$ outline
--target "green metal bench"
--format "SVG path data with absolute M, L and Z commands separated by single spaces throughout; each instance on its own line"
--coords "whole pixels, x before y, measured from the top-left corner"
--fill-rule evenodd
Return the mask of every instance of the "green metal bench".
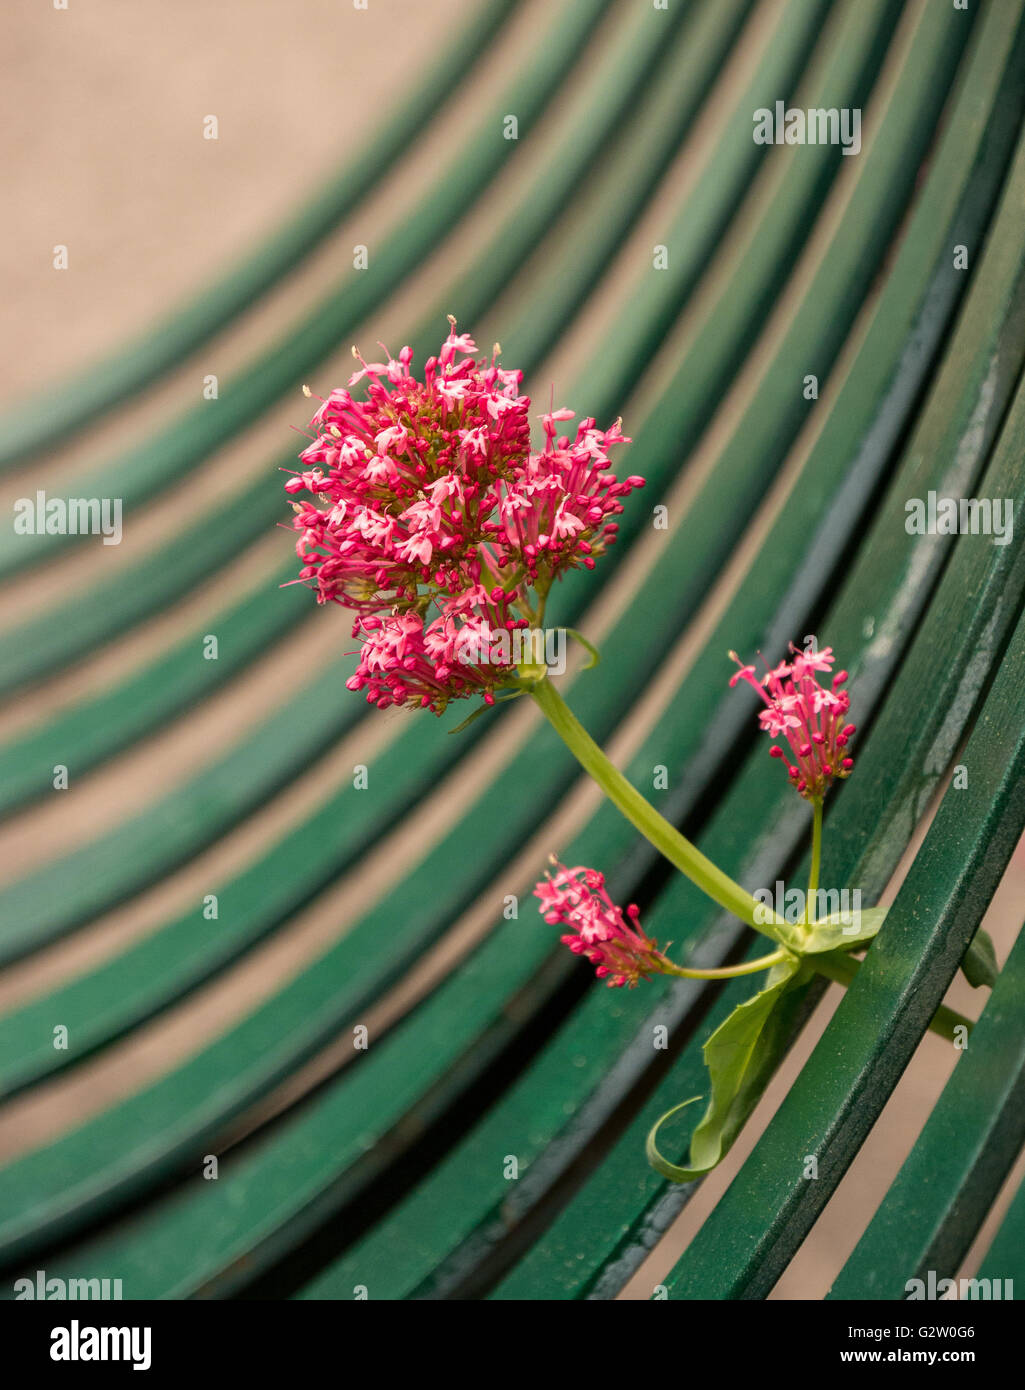
M 766 1298 L 793 1258 L 901 1079 L 989 904 L 1025 824 L 1025 558 L 1020 546 L 905 533 L 905 500 L 933 491 L 1021 499 L 1025 489 L 1025 0 L 954 7 L 911 0 L 673 0 L 669 7 L 579 0 L 558 8 L 532 57 L 400 227 L 280 340 L 260 347 L 216 403 L 186 409 L 148 441 L 75 477 L 75 493 L 123 496 L 129 518 L 202 465 L 272 403 L 319 369 L 408 282 L 459 216 L 491 197 L 518 145 L 501 137 L 508 111 L 539 162 L 498 234 L 436 294 L 410 339 L 422 361 L 447 313 L 500 334 L 504 358 L 534 378 L 580 316 L 599 307 L 612 269 L 657 207 L 669 268 L 633 261 L 614 334 L 589 348 L 559 396 L 607 421 L 622 412 L 647 492 L 623 514 L 619 545 L 591 576 L 573 572 L 559 588 L 551 621 L 601 631 L 601 671 L 571 677 L 575 711 L 598 741 L 624 740 L 628 776 L 647 790 L 657 765 L 670 775 L 651 800 L 732 875 L 754 887 L 798 870 L 806 816 L 756 744 L 751 701 L 724 695 L 727 649 L 777 651 L 796 635 L 818 631 L 843 655 L 860 728 L 858 772 L 829 809 L 827 880 L 882 894 L 955 763 L 968 767 L 968 787 L 946 790 L 878 939 L 790 1091 L 664 1284 L 669 1298 Z M 0 1125 L 68 1088 L 88 1101 L 93 1070 L 126 1058 L 130 1081 L 0 1166 L 0 1258 L 9 1274 L 121 1278 L 126 1297 L 615 1298 L 699 1186 L 670 1186 L 644 1164 L 644 1134 L 672 1103 L 705 1088 L 701 1044 L 750 986 L 660 979 L 635 994 L 597 989 L 526 902 L 548 851 L 608 869 L 617 900 L 639 902 L 647 931 L 712 967 L 743 958 L 749 934 L 666 868 L 611 806 L 573 811 L 580 771 L 550 730 L 511 709 L 448 736 L 460 717 L 380 716 L 343 690 L 354 667 L 344 614 L 317 611 L 290 587 L 287 556 L 163 651 L 0 742 L 0 814 L 36 814 L 59 761 L 84 782 L 213 699 L 241 699 L 247 673 L 301 627 L 334 624 L 339 653 L 201 771 L 151 790 L 141 811 L 0 886 L 0 958 L 15 971 L 56 963 L 0 1013 Z M 910 1156 L 836 1282 L 831 1297 L 901 1299 L 910 1277 L 955 1275 L 1025 1141 L 1019 941 Z M 289 227 L 152 337 L 75 382 L 54 414 L 31 403 L 4 420 L 3 463 L 55 446 L 187 358 L 323 242 L 396 160 L 487 43 L 502 45 L 514 3 L 489 4 L 385 132 Z M 66 603 L 59 625 L 37 617 L 4 633 L 3 693 L 24 698 L 175 606 L 280 520 L 284 454 L 246 478 L 221 525 L 197 522 L 118 578 L 98 578 Z M 171 911 L 75 970 L 59 970 L 62 953 L 305 783 L 332 750 L 367 741 L 368 786 L 354 788 L 351 766 L 184 912 Z M 242 973 L 262 948 L 288 944 L 304 913 L 377 858 L 388 861 L 364 904 L 248 1009 L 151 1071 L 131 1072 L 132 1044 Z M 864 107 L 866 146 L 855 160 L 831 146 L 761 148 L 751 139 L 752 111 L 782 98 L 795 105 Z M 23 584 L 74 537 L 0 537 L 0 578 Z M 1020 1193 L 980 1272 L 1022 1279 Z M 795 1039 L 823 993 L 811 985 L 791 1021 Z M 219 635 L 219 660 L 198 659 L 204 633 Z M 576 104 L 561 112 L 561 84 L 580 79 Z M 649 506 L 663 502 L 671 525 L 652 531 Z

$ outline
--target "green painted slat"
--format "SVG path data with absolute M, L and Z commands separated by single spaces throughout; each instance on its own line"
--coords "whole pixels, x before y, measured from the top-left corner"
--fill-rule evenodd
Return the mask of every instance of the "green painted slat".
M 268 534 L 283 516 L 277 475 L 270 474 L 234 495 L 231 506 L 213 522 L 209 515 L 175 535 L 174 539 L 130 566 L 80 592 L 64 595 L 56 613 L 45 612 L 6 630 L 2 636 L 4 659 L 0 671 L 0 698 L 66 668 L 103 645 L 121 637 L 144 621 L 186 596 L 196 586 L 208 580 L 260 536 Z
M 926 1278 L 930 1270 L 939 1278 L 955 1276 L 1025 1140 L 1025 1017 L 1020 1006 L 1025 982 L 1025 930 L 1015 944 L 952 1075 L 901 1171 L 830 1291 L 830 1299 L 903 1299 L 909 1278 Z
M 368 317 L 452 230 L 455 211 L 469 208 L 497 176 L 518 145 L 502 136 L 505 113 L 516 112 L 524 134 L 536 122 L 584 52 L 587 41 L 613 0 L 576 0 L 557 9 L 550 32 L 540 36 L 523 71 L 482 121 L 480 127 L 421 202 L 375 252 L 370 270 L 349 276 L 283 338 L 223 385 L 217 403 L 200 402 L 145 444 L 75 480 L 76 495 L 121 498 L 125 513 L 180 481 L 288 391 L 296 387 Z M 0 536 L 0 579 L 45 561 L 80 537 L 54 535 Z M 669 13 L 652 11 L 652 24 Z
M 268 717 L 226 755 L 184 785 L 86 845 L 10 883 L 0 891 L 0 960 L 8 962 L 60 937 L 186 861 L 317 760 L 332 741 L 351 729 L 366 712 L 366 705 L 337 697 L 356 665 L 355 655 L 336 661 L 312 683 Z
M 122 962 L 102 967 L 95 982 L 105 993 L 94 988 L 91 976 L 75 982 L 59 995 L 61 1010 L 70 1010 L 73 1017 L 82 1019 L 85 1045 L 92 1046 L 120 1030 L 127 1020 L 136 1020 L 154 1006 L 155 998 L 172 999 L 182 984 L 202 977 L 215 961 L 219 967 L 227 959 L 223 942 L 194 942 L 187 958 L 167 956 L 167 945 L 170 940 L 186 941 L 184 920 L 170 924 L 165 934 L 156 934 L 137 951 L 129 952 Z M 48 1007 L 46 999 L 30 1006 L 28 1016 L 14 1015 L 0 1032 L 12 1045 L 0 1053 L 4 1059 L 8 1088 L 24 1085 L 44 1063 L 47 1070 L 66 1063 L 79 1053 L 57 1055 L 52 1049 L 40 1050 L 36 1020 L 40 1010 Z M 261 909 L 240 925 L 234 940 L 236 950 L 244 948 L 268 928 L 268 903 L 281 899 L 280 887 L 271 873 L 274 890 L 261 900 Z M 570 576 L 558 600 L 563 621 L 576 621 L 577 607 L 594 583 L 588 576 Z M 624 518 L 620 540 L 629 540 L 643 523 L 639 513 Z M 664 456 L 658 470 L 643 465 L 654 487 L 663 481 L 668 461 Z M 163 968 L 158 976 L 148 968 L 150 955 L 156 956 Z M 634 446 L 642 463 L 651 437 Z M 737 284 L 737 294 L 744 294 L 743 279 Z M 156 979 L 164 981 L 163 989 L 156 989 Z M 18 1045 L 18 1028 L 26 1024 Z M 332 869 L 337 865 L 337 857 L 329 859 Z
M 657 980 L 642 1000 L 595 987 L 521 1078 L 507 1089 L 465 1140 L 365 1237 L 301 1290 L 301 1298 L 350 1299 L 357 1284 L 367 1285 L 371 1299 L 476 1297 L 512 1258 L 505 1247 L 517 1244 L 519 1224 L 537 1222 L 570 1170 L 578 1180 L 597 1162 L 603 1128 L 646 1076 L 653 1064 L 655 1027 L 678 1028 L 681 1013 L 701 1014 L 708 993 L 691 981 L 674 990 Z M 700 934 L 703 924 L 672 886 L 645 913 L 646 926 L 662 941 L 671 936 L 678 950 Z M 628 1196 L 645 1172 L 642 1143 L 616 1155 L 614 1183 Z M 731 956 L 738 934 L 728 932 L 687 956 L 718 966 Z M 538 1298 L 530 1277 L 520 1280 L 510 1298 Z M 618 1233 L 601 1212 L 591 1211 L 609 1240 Z M 505 1160 L 511 1154 L 519 1163 L 515 1183 L 506 1179 Z M 586 842 L 565 856 L 576 863 L 592 846 Z M 579 1285 L 580 1271 L 572 1257 L 566 1261 L 567 1273 Z M 537 1252 L 548 1250 L 548 1235 L 534 1232 Z M 696 1066 L 689 1084 L 700 1089 L 706 1080 Z M 730 1010 L 716 1009 L 716 1019 Z
M 795 249 L 791 239 L 780 235 L 773 204 L 756 240 L 772 255 L 751 255 L 739 266 L 716 310 L 730 326 L 729 350 L 695 390 L 688 378 L 689 356 L 662 391 L 634 440 L 634 459 L 648 480 L 647 495 L 655 501 L 677 474 L 677 464 L 722 400 L 737 361 L 750 349 L 759 324 L 743 311 L 753 304 L 765 305 L 768 290 L 780 290 Z M 747 502 L 752 506 L 763 496 L 806 415 L 807 403 L 799 416 L 788 410 L 777 426 L 773 451 L 759 447 L 766 421 L 752 410 L 736 430 L 715 467 L 714 486 L 735 504 L 728 521 L 709 528 L 698 507 L 681 519 L 693 551 L 714 567 L 724 564 L 739 536 Z M 770 93 L 795 86 L 800 76 L 791 59 L 783 66 L 782 38 L 793 44 L 810 31 L 817 34 L 825 14 L 794 5 L 785 14 L 778 37 L 737 106 L 731 126 L 711 163 L 707 195 L 723 214 L 730 204 L 716 203 L 723 165 L 729 166 L 734 141 L 750 138 L 751 110 L 770 102 Z M 846 332 L 862 302 L 851 278 L 839 274 L 832 286 L 824 286 L 816 303 L 808 302 L 800 322 L 803 335 L 822 343 Z M 793 204 L 803 216 L 806 234 L 827 190 L 823 181 L 809 180 L 800 165 L 790 165 L 794 180 Z M 604 381 L 591 364 L 583 374 L 588 399 L 617 403 L 625 382 Z M 563 622 L 565 596 L 590 582 L 583 571 L 571 574 L 551 603 L 552 621 Z M 882 223 L 897 216 L 902 191 L 896 179 L 873 211 Z M 664 281 L 663 272 L 640 280 L 633 302 L 645 301 L 653 310 L 660 297 L 649 292 L 650 280 Z M 686 209 L 703 225 L 706 211 L 703 199 L 690 198 Z M 686 253 L 709 254 L 708 244 L 686 237 Z M 629 352 L 641 351 L 634 361 L 645 362 L 651 347 L 638 344 L 635 334 Z M 668 412 L 678 410 L 670 433 L 664 427 Z M 625 528 L 637 514 L 636 509 L 621 519 Z M 633 334 L 636 325 L 632 319 L 622 326 Z M 880 231 L 876 249 L 881 256 L 884 242 Z M 910 159 L 904 178 L 912 178 Z M 686 412 L 686 429 L 678 414 Z M 866 275 L 864 264 L 854 273 Z
M 610 1118 L 605 1086 L 612 1066 L 619 1083 L 640 1081 L 654 1054 L 652 1024 L 642 1038 L 638 1031 L 639 1002 L 634 995 L 595 987 L 530 1067 L 526 1076 L 506 1090 L 466 1139 L 379 1223 L 298 1293 L 302 1299 L 352 1299 L 357 1286 L 365 1286 L 371 1299 L 474 1297 L 478 1290 L 465 1284 L 496 1248 L 500 1248 L 570 1166 L 593 1163 L 594 1131 Z M 647 993 L 645 1018 L 662 1024 L 668 1017 L 666 981 L 659 979 Z M 668 926 L 663 900 L 645 918 Z M 515 1181 L 506 1177 L 508 1155 L 518 1161 Z M 629 1187 L 632 1172 L 629 1166 L 619 1169 L 619 1180 Z M 681 941 L 679 918 L 671 926 L 678 947 Z M 635 1168 L 644 1161 L 642 1149 L 631 1156 Z M 699 989 L 685 989 L 689 999 L 697 999 Z M 689 922 L 681 938 L 690 939 Z
M 648 361 L 707 269 L 766 152 L 751 140 L 752 111 L 783 93 L 790 95 L 804 70 L 810 48 L 835 4 L 831 1 L 816 5 L 792 5 L 782 13 L 755 72 L 735 103 L 712 154 L 676 212 L 664 238 L 669 254 L 667 267 L 655 273 L 647 265 L 630 295 L 631 313 L 618 327 L 614 352 L 603 352 L 584 369 L 589 399 L 602 403 L 588 411 L 600 418 L 611 417 L 637 384 L 637 365 Z M 620 249 L 624 232 L 616 230 L 616 210 L 621 202 L 629 202 L 634 155 L 623 146 L 625 131 L 606 147 L 605 173 L 612 173 L 610 193 L 597 186 L 586 191 L 590 243 L 577 249 L 570 267 L 553 261 L 537 268 L 546 301 L 555 311 L 554 324 L 536 316 L 523 316 L 510 334 L 503 328 L 503 346 L 510 362 L 525 352 L 541 354 L 554 344 L 572 308 L 571 290 L 597 249 L 606 244 L 609 258 Z M 786 171 L 800 233 L 789 245 L 792 252 L 808 230 L 809 210 L 824 194 L 823 170 L 835 165 L 835 158 L 807 149 L 811 162 Z M 692 35 L 695 59 L 712 44 L 721 49 L 723 21 L 733 26 L 734 14 L 720 2 L 704 9 Z M 659 99 L 650 119 L 662 127 L 672 121 L 672 96 Z M 750 299 L 743 317 L 749 332 L 753 312 Z M 778 253 L 776 239 L 763 253 L 770 260 Z M 773 293 L 779 292 L 779 271 L 777 264 Z M 707 73 L 708 58 L 702 58 L 700 73 Z M 631 112 L 631 123 L 641 112 Z
M 877 177 L 859 182 L 841 230 L 816 278 L 809 303 L 824 295 L 837 302 L 836 318 L 823 321 L 810 310 L 795 322 L 746 415 L 749 427 L 735 436 L 734 451 L 781 449 L 806 416 L 807 404 L 801 393 L 805 374 L 814 373 L 821 384 L 829 374 L 851 318 L 869 289 L 883 247 L 887 244 L 904 209 L 907 188 L 925 156 L 938 109 L 948 91 L 968 28 L 963 14 L 955 22 L 931 5 L 921 25 L 921 41 L 911 54 L 901 79 L 902 98 L 888 115 L 891 137 L 879 148 L 858 155 L 858 161 L 872 160 Z M 705 398 L 710 377 L 737 369 L 736 327 L 743 311 L 726 296 L 702 325 L 701 335 L 676 368 L 672 390 L 664 394 L 650 426 L 660 433 L 665 450 L 687 448 L 708 422 L 696 404 Z M 786 196 L 780 196 L 773 211 L 780 231 L 786 231 L 791 213 Z M 756 316 L 773 285 L 767 278 L 747 309 Z M 764 249 L 760 236 L 745 248 L 744 265 L 760 257 Z M 594 369 L 601 376 L 620 370 L 607 352 L 603 368 L 595 358 Z M 738 505 L 756 506 L 759 494 L 738 499 Z M 719 464 L 728 486 L 730 457 Z M 798 147 L 802 168 L 812 149 Z M 846 287 L 845 297 L 837 294 L 838 284 Z
M 619 168 L 603 170 L 597 182 L 609 200 L 618 197 L 616 212 L 606 218 L 601 237 L 588 233 L 586 254 L 569 236 L 555 263 L 568 293 L 556 302 L 546 284 L 532 286 L 511 329 L 513 342 L 524 349 L 512 359 L 528 374 L 587 293 L 604 259 L 614 253 L 693 116 L 750 0 L 722 9 L 718 25 L 701 27 L 693 46 L 686 43 L 688 9 L 676 9 L 668 35 L 678 34 L 667 50 L 663 34 L 639 15 L 632 42 L 615 51 L 613 65 L 596 73 L 595 99 L 555 156 L 564 177 L 557 185 L 544 172 L 524 194 L 513 217 L 470 267 L 462 269 L 412 339 L 419 361 L 435 351 L 445 314 L 455 309 L 462 323 L 475 323 L 526 260 L 575 184 L 600 157 L 606 144 L 629 113 L 639 86 L 646 82 L 653 59 L 671 58 L 673 72 L 661 77 L 655 120 L 629 124 L 628 156 L 631 173 L 622 188 L 613 179 Z M 281 494 L 270 469 L 236 497 L 216 528 L 204 517 L 186 533 L 128 570 L 64 602 L 60 623 L 33 619 L 8 631 L 3 640 L 9 654 L 0 673 L 0 695 L 53 673 L 105 642 L 117 638 L 180 597 L 268 530 L 282 514 Z M 275 468 L 295 469 L 294 453 L 277 459 Z M 664 93 L 676 83 L 676 103 L 670 116 Z M 658 339 L 649 328 L 648 345 Z
M 295 577 L 295 565 L 291 562 L 267 580 L 262 580 L 233 605 L 210 618 L 181 641 L 120 684 L 70 706 L 41 726 L 34 726 L 0 745 L 0 818 L 51 792 L 54 763 L 68 766 L 70 778 L 76 779 L 157 729 L 187 713 L 201 699 L 213 693 L 241 673 L 276 641 L 294 633 L 317 612 L 314 605 L 296 604 L 292 595 L 279 587 Z M 204 660 L 204 639 L 211 634 L 218 636 L 218 659 Z
M 484 735 L 487 725 L 480 720 L 453 741 L 446 733 L 466 712 L 455 709 L 440 725 L 409 722 L 396 740 L 367 764 L 369 786 L 358 794 L 347 783 L 242 872 L 212 888 L 218 899 L 219 914 L 216 927 L 205 921 L 199 902 L 103 965 L 0 1017 L 0 1096 L 5 1096 L 44 1076 L 78 1061 L 189 990 L 278 927 L 351 866 L 392 823 L 397 812 L 413 811 L 417 800 Z M 346 975 L 361 1000 L 385 984 L 417 956 L 425 944 L 419 937 L 407 948 L 405 928 L 390 933 L 389 951 L 364 961 L 361 970 Z M 69 1030 L 69 1049 L 55 1056 L 50 1034 L 53 1018 L 59 1017 Z M 550 769 L 552 795 L 568 782 L 569 763 Z M 347 936 L 342 954 L 362 945 L 362 932 Z M 381 931 L 377 912 L 366 935 Z M 516 822 L 506 821 L 507 835 L 515 832 Z M 349 705 L 362 712 L 358 700 Z
M 600 1166 L 575 1186 L 573 1196 L 513 1268 L 486 1295 L 497 1301 L 596 1299 L 613 1299 L 665 1232 L 689 1195 L 686 1189 L 669 1187 L 647 1165 L 644 1156 L 645 1137 L 655 1121 L 684 1095 L 707 1095 L 707 1073 L 697 1047 L 687 1043 L 696 1022 L 703 1040 L 752 992 L 735 983 L 719 993 L 686 981 L 636 1021 L 631 1050 L 639 1060 L 643 1047 L 650 1069 L 654 1027 L 666 1027 L 677 1059 L 665 1082 L 644 1103 L 624 1132 L 602 1157 Z M 711 915 L 696 916 L 692 899 L 675 880 L 648 918 L 660 937 L 678 929 L 680 920 L 692 925 L 700 945 L 694 956 L 710 962 L 718 936 Z M 498 1255 L 491 1279 L 503 1273 L 516 1253 L 501 1258 L 501 1234 L 493 1211 L 481 1233 L 487 1246 L 477 1258 Z M 597 1105 L 602 1097 L 599 1089 L 591 1103 Z M 538 1180 L 543 1184 L 547 1177 L 542 1167 Z M 763 952 L 760 946 L 752 948 L 750 956 Z M 426 1280 L 420 1294 L 432 1290 Z
M 363 152 L 351 160 L 292 218 L 240 264 L 236 264 L 173 315 L 111 357 L 39 397 L 9 408 L 0 419 L 0 468 L 6 468 L 35 453 L 59 443 L 103 413 L 144 388 L 211 339 L 305 259 L 328 234 L 370 193 L 465 80 L 516 10 L 521 0 L 487 0 L 464 28 L 423 83 L 373 137 Z
M 1025 1283 L 1025 1182 L 1019 1187 L 995 1237 L 992 1241 L 978 1272 L 978 1277 L 993 1280 L 1010 1280 L 1020 1291 Z
M 565 172 L 574 150 L 559 151 L 550 162 L 561 174 L 555 182 L 547 169 L 513 220 L 520 222 L 527 211 L 535 245 L 543 250 L 531 261 L 533 291 L 544 312 L 519 314 L 515 322 L 501 329 L 504 360 L 542 362 L 621 250 L 631 229 L 659 187 L 754 6 L 754 0 L 718 0 L 701 6 L 690 25 L 664 44 L 667 57 L 656 78 L 603 129 L 599 161 L 593 175 L 580 183 L 575 197 L 568 199 Z M 742 148 L 748 159 L 727 171 L 723 155 L 739 141 L 740 103 L 737 118 L 719 144 L 703 181 L 685 198 L 706 257 L 744 188 L 746 171 L 756 160 L 746 144 Z M 687 296 L 679 288 L 666 284 L 660 302 L 633 306 L 641 349 L 636 361 L 645 361 L 672 320 Z M 510 238 L 504 231 L 495 246 L 487 249 L 465 277 L 470 283 L 498 265 L 504 280 L 511 281 L 519 263 L 506 260 Z M 589 412 L 599 418 L 611 417 L 631 383 L 601 389 L 585 375 L 588 384 Z M 796 15 L 798 42 L 785 48 L 776 67 L 783 83 L 805 50 L 810 34 L 801 15 Z M 606 110 L 622 84 L 595 78 Z M 476 306 L 459 309 L 460 322 L 476 322 Z M 435 323 L 452 305 L 438 301 Z M 573 234 L 577 226 L 585 228 L 586 235 Z M 642 285 L 654 278 L 646 272 Z

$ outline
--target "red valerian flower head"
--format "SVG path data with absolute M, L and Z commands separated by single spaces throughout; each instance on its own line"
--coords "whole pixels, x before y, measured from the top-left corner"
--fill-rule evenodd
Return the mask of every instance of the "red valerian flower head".
M 553 859 L 556 870 L 536 885 L 535 894 L 540 900 L 540 911 L 549 924 L 567 926 L 570 930 L 560 938 L 574 954 L 583 955 L 596 966 L 596 975 L 612 987 L 635 987 L 640 978 L 649 979 L 652 974 L 663 973 L 668 962 L 658 950 L 656 941 L 646 937 L 639 924 L 639 909 L 634 905 L 627 906 L 626 915 L 610 898 L 605 888 L 605 877 L 598 871 L 580 866 L 569 870 Z
M 480 694 L 489 702 L 495 690 L 518 679 L 508 643 L 488 640 L 540 621 L 550 585 L 573 567 L 589 567 L 615 540 L 622 499 L 645 480 L 633 476 L 621 482 L 609 468 L 608 449 L 628 441 L 617 423 L 603 432 L 591 418 L 580 422 L 573 440 L 557 436 L 557 423 L 573 418 L 570 410 L 554 410 L 542 417 L 546 444 L 539 452 L 530 449 L 529 398 L 519 393 L 523 374 L 499 366 L 497 345 L 490 358 L 475 358 L 476 344 L 450 320 L 450 333 L 419 379 L 411 375 L 412 349 L 370 364 L 360 356 L 348 388 L 367 382 L 363 401 L 341 387 L 322 400 L 311 421 L 312 441 L 299 457 L 303 468 L 285 482 L 286 493 L 311 495 L 293 503 L 301 581 L 315 590 L 319 603 L 336 602 L 355 613 L 354 635 L 364 640 L 360 664 L 348 684 L 383 709 L 395 703 L 442 712 L 449 700 Z
M 728 682 L 732 688 L 742 679 L 754 689 L 766 706 L 759 714 L 761 726 L 773 738 L 784 738 L 795 760 L 791 763 L 779 743 L 770 747 L 770 755 L 782 760 L 795 787 L 805 800 L 821 799 L 834 779 L 845 779 L 853 768 L 853 759 L 844 752 L 857 727 L 845 721 L 851 698 L 842 688 L 849 676 L 844 669 L 833 676 L 829 690 L 819 684 L 818 673 L 830 673 L 835 661 L 831 646 L 821 650 L 805 651 L 790 645 L 791 659 L 766 672 L 760 681 L 753 666 L 743 664 L 735 652 L 728 653 L 739 669 Z

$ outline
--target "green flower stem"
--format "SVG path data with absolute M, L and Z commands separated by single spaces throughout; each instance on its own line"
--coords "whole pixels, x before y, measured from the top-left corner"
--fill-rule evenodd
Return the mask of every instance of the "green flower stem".
M 861 961 L 841 951 L 805 956 L 801 959 L 819 973 L 847 988 L 861 967 Z M 960 1041 L 954 1029 L 961 1028 L 968 1030 L 965 1037 L 972 1032 L 973 1024 L 970 1019 L 945 1005 L 939 1005 L 929 1025 L 930 1030 L 949 1041 L 954 1042 Z
M 536 703 L 578 761 L 621 812 L 666 858 L 721 907 L 764 935 L 771 936 L 767 923 L 756 920 L 755 909 L 762 906 L 754 897 L 719 869 L 658 812 L 617 769 L 572 713 L 547 677 L 541 677 L 530 686 L 530 692 Z
M 819 883 L 821 859 L 822 836 L 823 800 L 821 796 L 812 798 L 813 820 L 812 854 L 805 910 L 805 924 L 810 927 L 814 919 L 812 910 Z
M 728 979 L 751 974 L 770 969 L 788 958 L 789 953 L 781 949 L 765 956 L 733 966 L 707 969 L 681 967 L 667 961 L 664 973 L 691 979 Z

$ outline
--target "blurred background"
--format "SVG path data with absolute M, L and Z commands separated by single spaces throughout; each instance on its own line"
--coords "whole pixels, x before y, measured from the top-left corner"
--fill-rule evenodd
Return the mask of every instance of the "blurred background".
M 32 446 L 0 482 L 3 513 L 28 494 L 91 496 L 107 468 L 129 478 L 122 544 L 56 543 L 0 586 L 7 684 L 0 719 L 0 753 L 29 749 L 0 831 L 0 871 L 12 913 L 23 902 L 38 907 L 39 947 L 13 949 L 0 982 L 0 1009 L 20 1028 L 65 1018 L 44 1001 L 73 985 L 82 1019 L 99 1019 L 98 1041 L 76 1065 L 46 1070 L 53 1057 L 10 1042 L 34 1079 L 0 1107 L 0 1162 L 21 1158 L 172 1073 L 309 966 L 481 792 L 532 723 L 528 711 L 504 722 L 429 792 L 397 803 L 366 850 L 240 948 L 190 967 L 179 954 L 131 953 L 283 840 L 361 763 L 369 764 L 409 727 L 402 711 L 350 728 L 325 715 L 323 743 L 300 747 L 250 784 L 247 775 L 284 729 L 329 710 L 332 663 L 351 649 L 348 619 L 279 584 L 291 553 L 279 471 L 309 418 L 300 383 L 322 395 L 348 379 L 353 341 L 368 353 L 442 339 L 446 306 L 482 305 L 465 327 L 483 347 L 501 340 L 507 366 L 529 361 L 527 392 L 586 413 L 601 351 L 614 354 L 682 206 L 703 192 L 728 119 L 788 21 L 785 0 L 723 6 L 715 76 L 686 127 L 650 159 L 643 195 L 578 291 L 566 289 L 617 201 L 598 164 L 573 172 L 564 152 L 612 68 L 634 50 L 638 98 L 650 85 L 635 3 L 597 5 L 571 62 L 487 179 L 462 151 L 496 116 L 511 78 L 552 61 L 550 0 L 496 7 L 479 0 L 371 0 L 363 11 L 342 0 L 71 1 L 65 11 L 43 3 L 9 6 L 3 16 L 6 233 L 0 244 L 3 414 L 34 433 L 56 412 L 56 435 Z M 386 131 L 397 110 L 473 23 L 479 58 L 451 71 L 447 99 L 428 106 L 333 224 L 197 346 L 132 381 L 133 345 L 243 263 Z M 895 1174 L 953 1065 L 953 1050 L 928 1035 L 879 1123 L 774 1297 L 821 1298 Z M 844 160 L 773 296 L 752 324 L 732 380 L 692 448 L 693 472 L 672 494 L 681 510 L 736 422 L 792 308 L 859 161 Z M 763 169 L 748 206 L 711 238 L 690 300 L 658 332 L 654 350 L 620 392 L 626 433 L 649 411 L 738 267 L 747 228 L 776 187 Z M 709 1179 L 622 1295 L 645 1298 L 731 1179 L 821 1031 L 840 991 L 832 988 L 728 1160 Z M 493 924 L 493 890 L 464 905 L 430 953 L 396 974 L 372 1006 L 380 1030 L 402 1016 Z M 222 1154 L 337 1072 L 349 1045 L 348 1029 L 294 1064 L 219 1129 Z M 488 295 L 463 293 L 541 188 L 560 188 L 575 217 L 547 216 Z M 231 401 L 229 385 L 257 358 L 272 377 L 276 347 L 289 339 L 295 354 L 277 373 L 288 389 L 256 389 L 229 430 L 194 448 L 187 433 Z M 607 630 L 658 553 L 639 542 L 590 616 L 596 636 Z M 529 869 L 544 838 L 561 843 L 594 800 L 579 790 L 558 806 L 537 805 L 545 824 L 516 862 Z M 1002 957 L 1019 924 L 1025 857 L 1020 848 L 988 921 Z M 64 386 L 114 356 L 110 409 L 95 419 Z M 615 733 L 621 755 L 634 747 L 669 685 L 655 683 Z M 603 139 L 605 157 L 637 169 L 631 104 Z M 824 62 L 850 16 L 826 4 L 821 50 L 809 43 L 807 63 Z M 358 247 L 393 287 L 362 309 Z M 566 293 L 562 317 L 535 334 L 524 306 Z M 886 37 L 907 44 L 922 7 L 894 5 Z M 461 159 L 465 202 L 429 203 Z M 338 329 L 304 326 L 342 285 Z M 666 659 L 678 676 L 703 630 L 701 619 Z M 137 1017 L 110 1011 L 125 982 L 139 993 Z M 980 1003 L 960 978 L 950 1002 L 974 1015 Z M 207 636 L 221 637 L 218 673 L 201 666 Z M 754 515 L 735 564 L 751 554 L 761 525 Z M 55 765 L 69 766 L 68 791 L 51 790 Z M 181 440 L 199 464 L 173 470 Z

